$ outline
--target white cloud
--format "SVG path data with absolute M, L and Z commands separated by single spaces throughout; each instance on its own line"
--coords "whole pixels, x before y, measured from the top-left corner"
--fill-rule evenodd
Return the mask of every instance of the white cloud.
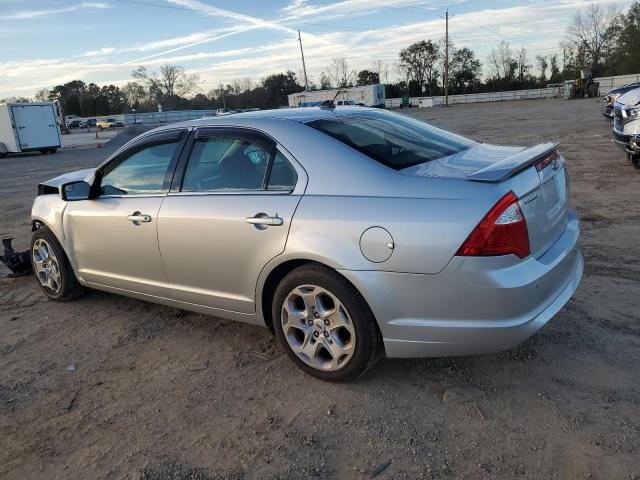
M 43 10 L 37 10 L 21 11 L 0 15 L 0 20 L 31 20 L 38 19 L 54 15 L 71 12 L 83 9 L 104 9 L 109 8 L 109 4 L 100 2 L 84 2 L 63 8 Z
M 121 83 L 129 80 L 132 66 L 142 64 L 152 68 L 166 62 L 184 65 L 191 72 L 200 74 L 205 91 L 221 82 L 228 82 L 238 78 L 249 77 L 255 81 L 269 74 L 290 69 L 297 72 L 301 69 L 297 36 L 291 29 L 273 26 L 275 22 L 212 7 L 197 0 L 170 0 L 173 4 L 196 10 L 204 15 L 211 15 L 230 20 L 229 25 L 215 30 L 196 32 L 182 36 L 162 39 L 122 48 L 106 47 L 84 53 L 84 57 L 0 62 L 0 90 L 5 95 L 30 95 L 39 88 L 49 87 L 74 79 L 104 83 Z M 550 54 L 560 50 L 558 43 L 564 36 L 567 25 L 576 11 L 588 5 L 588 0 L 550 0 L 530 5 L 493 8 L 455 14 L 450 23 L 450 37 L 456 47 L 469 46 L 485 66 L 488 52 L 503 39 L 510 39 L 514 51 L 524 45 L 529 52 L 530 64 L 537 53 Z M 302 31 L 309 76 L 317 78 L 335 56 L 345 56 L 353 69 L 369 68 L 375 60 L 381 60 L 389 66 L 390 78 L 395 78 L 392 66 L 397 61 L 399 50 L 416 41 L 429 38 L 439 41 L 444 35 L 444 21 L 433 16 L 407 15 L 407 23 L 362 31 L 337 31 L 319 34 Z M 269 42 L 243 42 L 240 47 L 212 49 L 211 43 L 231 35 L 241 35 L 251 30 L 264 28 L 281 34 Z M 297 0 L 280 12 L 285 16 L 301 8 L 321 8 L 306 0 Z M 384 3 L 398 5 L 401 0 L 370 0 L 369 5 L 380 6 Z M 351 8 L 361 8 L 361 0 L 346 0 L 333 5 L 348 3 Z M 131 60 L 126 58 L 129 53 L 153 53 Z M 623 6 L 629 4 L 620 0 L 601 0 Z M 316 16 L 334 15 L 335 10 L 325 10 Z M 304 17 L 314 22 L 316 17 Z

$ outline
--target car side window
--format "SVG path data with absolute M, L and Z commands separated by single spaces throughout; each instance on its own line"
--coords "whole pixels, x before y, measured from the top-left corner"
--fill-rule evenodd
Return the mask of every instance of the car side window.
M 162 193 L 166 174 L 179 143 L 178 139 L 150 144 L 134 150 L 134 152 L 105 175 L 101 181 L 101 195 L 126 195 L 157 194 Z
M 267 185 L 267 190 L 282 191 L 290 191 L 294 190 L 297 180 L 297 173 L 286 158 L 279 152 L 277 152 L 274 158 Z
M 265 176 L 273 150 L 273 145 L 248 135 L 227 133 L 222 133 L 208 138 L 196 139 L 187 166 L 182 186 L 182 192 L 204 192 L 246 190 L 264 190 Z

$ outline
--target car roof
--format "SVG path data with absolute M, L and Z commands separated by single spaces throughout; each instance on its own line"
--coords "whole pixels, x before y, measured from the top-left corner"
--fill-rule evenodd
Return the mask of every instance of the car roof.
M 312 107 L 288 108 L 236 113 L 229 115 L 217 117 L 208 117 L 177 123 L 166 127 L 173 128 L 177 126 L 231 126 L 237 123 L 246 123 L 247 120 L 287 120 L 302 123 L 307 123 L 316 120 L 328 118 L 334 118 L 339 116 L 366 112 L 370 114 L 374 112 L 382 114 L 380 109 L 361 107 L 347 106 L 334 108 Z

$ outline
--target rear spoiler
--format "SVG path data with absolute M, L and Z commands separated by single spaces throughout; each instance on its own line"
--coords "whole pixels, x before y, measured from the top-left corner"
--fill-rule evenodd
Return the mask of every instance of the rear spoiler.
M 513 176 L 544 158 L 557 149 L 559 143 L 548 142 L 528 148 L 497 162 L 467 176 L 466 179 L 471 181 L 492 182 L 499 183 Z

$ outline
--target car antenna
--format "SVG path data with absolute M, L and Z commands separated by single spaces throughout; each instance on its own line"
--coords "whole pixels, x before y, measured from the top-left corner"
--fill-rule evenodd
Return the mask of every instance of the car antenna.
M 322 108 L 331 109 L 335 109 L 336 105 L 335 106 L 335 101 L 337 97 L 340 93 L 342 88 L 347 88 L 345 87 L 339 87 L 337 88 L 337 92 L 331 101 L 327 100 L 326 100 L 321 103 L 320 107 Z M 344 85 L 346 86 L 348 82 L 349 79 L 354 72 L 353 70 L 345 80 Z

